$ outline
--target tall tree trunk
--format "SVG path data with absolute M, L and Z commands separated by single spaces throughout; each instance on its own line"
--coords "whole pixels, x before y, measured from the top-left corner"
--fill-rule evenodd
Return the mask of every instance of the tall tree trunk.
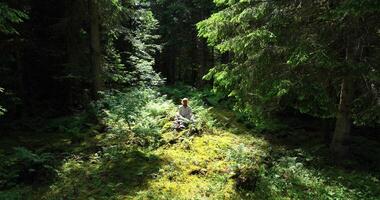
M 25 118 L 27 115 L 29 110 L 34 108 L 29 104 L 29 100 L 27 96 L 25 88 L 24 75 L 24 67 L 22 62 L 22 58 L 21 51 L 22 53 L 22 48 L 17 48 L 16 53 L 17 75 L 18 73 L 18 92 L 22 102 L 21 105 L 21 114 L 22 118 Z
M 208 49 L 206 41 L 202 40 L 203 39 L 198 39 L 199 53 L 199 57 L 200 63 L 198 73 L 197 81 L 198 81 L 197 85 L 200 87 L 204 86 L 205 82 L 204 83 L 203 77 L 207 71 L 208 63 L 209 56 Z
M 66 44 L 67 62 L 66 66 L 67 70 L 71 72 L 75 72 L 80 66 L 80 61 L 83 57 L 81 42 L 80 34 L 82 19 L 82 1 L 78 0 L 71 0 L 65 2 L 65 11 L 66 9 L 65 18 L 67 20 L 66 31 L 67 29 L 66 38 Z M 66 90 L 66 94 L 65 105 L 71 108 L 75 103 L 74 103 L 78 96 L 74 90 L 75 86 L 80 85 L 80 81 L 74 77 L 65 79 Z
M 98 92 L 104 89 L 104 85 L 102 63 L 101 47 L 100 40 L 100 20 L 98 2 L 97 0 L 89 0 L 89 4 L 90 26 L 90 34 L 91 64 L 92 86 L 93 94 L 94 98 L 97 98 L 98 94 Z
M 180 54 L 180 48 L 178 47 L 174 47 L 168 52 L 170 52 L 168 56 L 170 57 L 169 60 L 169 76 L 171 80 L 170 82 L 171 84 L 175 84 L 178 79 L 177 78 L 178 71 L 180 70 L 177 65 L 177 56 L 181 55 Z
M 161 68 L 163 69 L 164 75 L 165 75 L 167 79 L 167 83 L 170 85 L 174 84 L 176 81 L 176 61 L 175 59 L 178 54 L 176 47 L 172 46 L 170 46 L 162 52 L 161 58 L 159 62 L 160 62 Z
M 344 146 L 344 142 L 346 138 L 350 133 L 351 129 L 351 113 L 350 109 L 352 101 L 353 95 L 353 85 L 351 77 L 347 76 L 343 78 L 341 86 L 340 97 L 339 105 L 336 120 L 335 129 L 330 147 L 335 156 L 343 156 L 346 152 L 346 147 Z
M 203 54 L 202 50 L 201 41 L 194 33 L 193 41 L 194 47 L 193 45 L 192 52 L 192 58 L 191 62 L 192 68 L 192 80 L 193 86 L 200 86 L 199 83 L 199 74 L 202 67 L 202 63 L 204 54 Z

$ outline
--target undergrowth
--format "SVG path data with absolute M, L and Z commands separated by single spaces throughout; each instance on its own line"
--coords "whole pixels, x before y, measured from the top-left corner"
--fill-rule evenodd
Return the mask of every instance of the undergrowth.
M 347 169 L 327 164 L 326 159 L 317 149 L 322 151 L 327 147 L 312 143 L 298 148 L 294 148 L 273 143 L 255 130 L 241 123 L 235 113 L 228 110 L 228 104 L 223 108 L 216 106 L 221 100 L 216 96 L 211 96 L 187 86 L 181 87 L 167 87 L 160 90 L 145 88 L 132 89 L 127 91 L 108 91 L 103 93 L 101 99 L 91 106 L 101 125 L 96 123 L 85 113 L 49 121 L 48 125 L 39 130 L 39 138 L 34 139 L 28 135 L 24 136 L 29 139 L 18 143 L 24 147 L 0 150 L 0 199 L 171 199 L 380 199 L 379 175 Z M 172 129 L 173 118 L 177 111 L 177 105 L 182 97 L 188 97 L 196 118 L 193 128 L 177 132 Z M 47 133 L 41 138 L 41 132 Z

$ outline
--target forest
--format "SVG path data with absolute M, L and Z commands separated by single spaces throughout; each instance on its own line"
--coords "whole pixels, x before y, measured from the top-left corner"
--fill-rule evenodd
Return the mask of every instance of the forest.
M 64 0 L 1 0 L 0 8 L 0 200 L 106 200 L 131 199 L 222 200 L 226 199 L 271 200 L 380 200 L 380 1 L 376 0 Z

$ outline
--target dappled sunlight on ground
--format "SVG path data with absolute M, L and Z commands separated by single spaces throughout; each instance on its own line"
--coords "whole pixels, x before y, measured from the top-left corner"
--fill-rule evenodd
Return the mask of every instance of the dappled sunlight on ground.
M 62 134 L 52 135 L 46 134 L 46 138 L 36 138 L 23 135 L 7 144 L 20 144 L 32 149 L 21 149 L 21 154 L 10 155 L 20 158 L 8 164 L 15 167 L 23 166 L 18 172 L 38 170 L 32 177 L 43 177 L 45 171 L 56 174 L 45 183 L 33 184 L 20 182 L 17 178 L 9 177 L 9 183 L 18 181 L 19 186 L 0 193 L 0 197 L 11 199 L 26 197 L 30 199 L 185 199 L 300 199 L 379 199 L 380 195 L 378 178 L 370 173 L 353 171 L 326 164 L 326 145 L 321 145 L 319 140 L 311 141 L 303 140 L 304 132 L 290 134 L 292 145 L 282 142 L 282 138 L 275 135 L 258 133 L 253 129 L 249 129 L 238 120 L 234 112 L 218 107 L 210 107 L 203 104 L 198 93 L 182 95 L 189 97 L 197 120 L 192 128 L 177 132 L 172 129 L 173 117 L 176 112 L 176 104 L 165 96 L 151 97 L 151 91 L 136 91 L 136 93 L 121 94 L 117 97 L 110 96 L 115 107 L 107 107 L 110 103 L 105 101 L 106 106 L 102 107 L 102 119 L 105 123 L 104 131 L 93 125 L 86 125 L 77 119 L 64 119 L 69 122 L 64 127 L 61 119 L 57 122 L 58 126 L 50 127 L 50 131 L 63 131 Z M 133 104 L 136 100 L 147 99 L 138 105 Z M 54 163 L 48 162 L 50 157 L 54 158 Z M 22 166 L 26 160 L 30 163 Z M 0 159 L 7 159 L 5 154 Z M 177 95 L 172 99 L 179 99 Z
M 252 138 L 235 136 L 232 132 L 217 130 L 211 134 L 206 133 L 200 136 L 185 138 L 177 143 L 169 146 L 164 146 L 156 150 L 154 154 L 166 161 L 163 165 L 156 179 L 149 180 L 149 188 L 145 191 L 140 191 L 136 198 L 154 196 L 159 199 L 162 198 L 195 199 L 199 198 L 220 199 L 232 198 L 238 195 L 235 189 L 235 180 L 231 177 L 235 176 L 236 167 L 239 163 L 231 158 L 230 154 L 235 153 L 237 146 L 242 145 L 245 147 L 250 147 L 250 155 L 252 159 L 260 159 L 263 154 L 262 149 L 254 148 L 255 142 Z M 263 144 L 256 144 L 259 146 Z
M 225 126 L 217 126 L 198 135 L 188 135 L 168 130 L 163 134 L 164 140 L 173 142 L 171 143 L 166 143 L 152 153 L 164 161 L 156 178 L 148 181 L 149 187 L 136 193 L 137 195 L 127 196 L 130 198 L 141 199 L 206 199 L 231 199 L 236 198 L 240 195 L 236 187 L 236 183 L 237 171 L 245 167 L 249 168 L 258 167 L 257 164 L 261 162 L 264 157 L 268 155 L 267 150 L 268 143 L 263 139 L 249 135 L 247 130 L 233 121 L 233 115 L 224 110 L 216 111 L 212 108 L 213 112 L 220 114 L 214 116 L 219 123 L 230 122 L 227 129 Z M 168 127 L 173 122 L 168 122 Z
M 102 159 L 96 153 L 87 159 L 79 158 L 70 158 L 64 163 L 60 169 L 61 173 L 58 178 L 59 181 L 50 186 L 50 190 L 44 195 L 44 198 L 49 199 L 65 198 L 68 199 L 87 199 L 100 197 L 119 198 L 127 194 L 131 194 L 147 186 L 146 182 L 159 170 L 161 161 L 158 157 L 138 151 L 134 151 L 119 155 L 119 159 Z

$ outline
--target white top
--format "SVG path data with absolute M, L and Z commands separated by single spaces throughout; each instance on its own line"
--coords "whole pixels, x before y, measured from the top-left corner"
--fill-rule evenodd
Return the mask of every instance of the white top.
M 192 117 L 192 111 L 191 107 L 187 106 L 186 107 L 182 105 L 180 105 L 179 108 L 179 115 L 185 118 L 190 120 Z

